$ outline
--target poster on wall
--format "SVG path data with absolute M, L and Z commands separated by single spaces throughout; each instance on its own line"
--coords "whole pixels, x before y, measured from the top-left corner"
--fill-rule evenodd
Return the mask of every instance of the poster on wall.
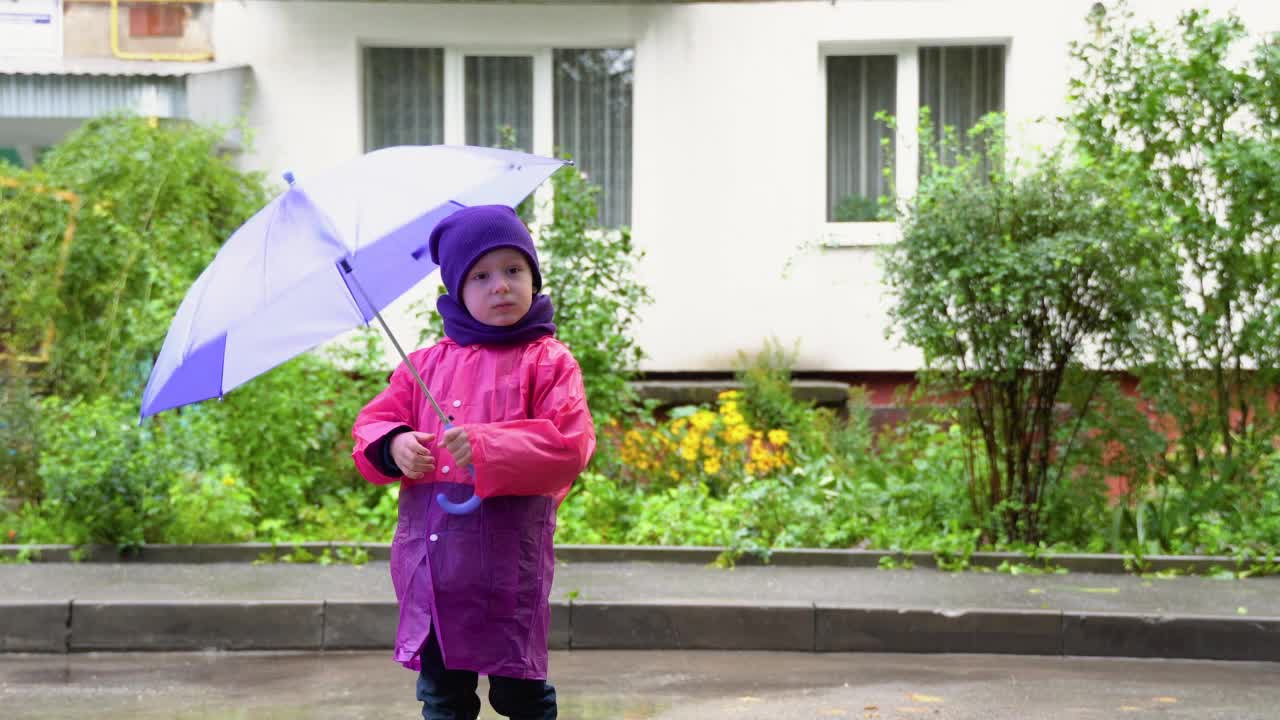
M 62 0 L 0 0 L 0 69 L 2 69 L 4 57 L 61 57 L 63 41 L 62 18 Z

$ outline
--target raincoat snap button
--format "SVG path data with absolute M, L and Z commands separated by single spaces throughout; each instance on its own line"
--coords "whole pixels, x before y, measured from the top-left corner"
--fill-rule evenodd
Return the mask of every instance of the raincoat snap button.
M 460 407 L 462 403 L 461 402 L 460 400 L 454 400 L 452 404 L 453 407 L 456 408 Z
M 429 540 L 432 542 L 436 542 L 438 539 L 438 535 L 434 533 L 433 533 L 429 536 Z
M 449 473 L 451 468 L 448 466 L 444 466 L 440 469 L 443 474 L 447 474 Z

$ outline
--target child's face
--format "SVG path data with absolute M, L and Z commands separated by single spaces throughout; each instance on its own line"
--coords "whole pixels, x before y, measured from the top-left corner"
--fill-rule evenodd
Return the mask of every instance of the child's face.
M 469 270 L 463 282 L 462 299 L 467 311 L 480 322 L 499 327 L 510 326 L 522 319 L 529 310 L 533 300 L 533 275 L 528 261 L 523 253 L 513 248 L 498 248 L 484 254 Z

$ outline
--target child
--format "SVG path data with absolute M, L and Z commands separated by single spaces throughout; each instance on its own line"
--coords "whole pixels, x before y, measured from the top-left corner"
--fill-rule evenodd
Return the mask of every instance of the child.
M 491 705 L 502 716 L 534 720 L 558 716 L 554 688 L 546 682 L 556 509 L 592 455 L 596 440 L 579 367 L 566 346 L 556 339 L 551 300 L 543 294 L 537 256 L 530 235 L 514 211 L 507 206 L 481 206 L 461 209 L 441 222 L 430 235 L 429 248 L 448 292 L 437 300 L 447 338 L 408 356 L 454 426 L 447 430 L 403 363 L 395 370 L 388 386 L 361 411 L 353 427 L 355 464 L 368 481 L 381 484 L 400 480 L 399 517 L 391 548 L 391 574 L 400 609 L 394 659 L 420 673 L 416 691 L 426 719 L 475 719 L 479 712 L 477 674 L 489 675 Z M 472 514 L 448 515 L 434 499 L 439 492 L 458 503 L 473 493 L 484 500 Z

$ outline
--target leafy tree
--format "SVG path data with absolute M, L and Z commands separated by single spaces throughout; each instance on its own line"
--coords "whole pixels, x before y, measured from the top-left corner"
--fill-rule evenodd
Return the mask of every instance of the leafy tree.
M 1280 91 L 1280 34 L 1257 43 L 1240 59 L 1236 51 L 1248 33 L 1235 15 L 1213 20 L 1204 9 L 1184 13 L 1173 30 L 1137 23 L 1123 4 L 1116 13 L 1094 13 L 1095 40 L 1074 44 L 1072 53 L 1081 70 L 1071 85 L 1072 110 L 1067 120 L 1081 147 L 1118 192 L 1109 202 L 1123 204 L 1138 220 L 1137 238 L 1149 250 L 1136 260 L 1152 273 L 1126 358 L 1140 378 L 1140 390 L 1172 424 L 1170 451 L 1152 456 L 1156 476 L 1177 477 L 1194 492 L 1209 492 L 1253 477 L 1272 451 L 1280 424 L 1273 400 L 1280 377 Z
M 43 157 L 40 171 L 51 185 L 78 193 L 82 201 L 69 261 L 53 313 L 58 333 L 49 364 L 41 372 L 43 384 L 64 396 L 96 395 L 105 388 L 139 392 L 181 297 L 223 242 L 250 215 L 265 203 L 266 194 L 258 176 L 239 172 L 228 158 L 218 153 L 219 131 L 186 124 L 164 124 L 133 117 L 103 117 L 88 122 Z M 37 217 L 14 230 L 41 247 L 60 239 L 51 229 L 65 227 L 65 219 L 51 224 Z M 37 278 L 5 272 L 2 276 L 23 278 L 22 282 L 2 284 L 0 292 L 6 299 L 40 285 Z
M 1070 479 L 1066 469 L 1075 446 L 1070 425 L 1063 431 L 1068 373 L 1084 365 L 1105 366 L 1114 361 L 1116 343 L 1132 320 L 1136 303 L 1133 272 L 1141 249 L 1093 168 L 1054 153 L 1029 166 L 1006 161 L 1001 118 L 989 115 L 969 133 L 963 146 L 951 132 L 941 148 L 929 141 L 930 128 L 922 130 L 923 172 L 917 193 L 904 212 L 902 239 L 884 254 L 887 282 L 895 299 L 891 320 L 906 342 L 923 350 L 927 377 L 938 390 L 959 394 L 968 452 L 966 471 L 973 514 L 982 521 L 984 538 L 1038 542 L 1043 536 L 1045 499 Z M 1088 392 L 1076 402 L 1074 417 L 1082 417 L 1094 394 Z

